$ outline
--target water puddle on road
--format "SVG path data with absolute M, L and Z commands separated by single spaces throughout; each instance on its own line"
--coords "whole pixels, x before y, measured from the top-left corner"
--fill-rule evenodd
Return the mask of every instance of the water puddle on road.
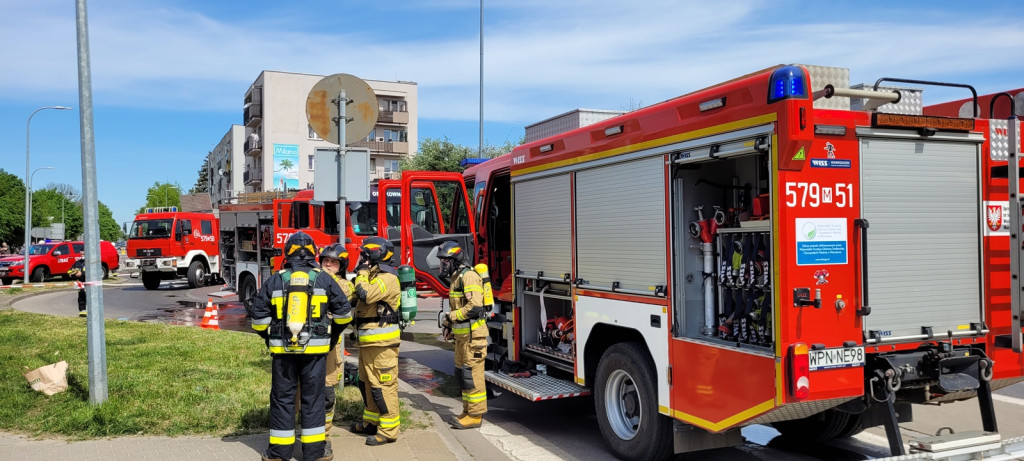
M 200 326 L 206 311 L 207 303 L 179 300 L 177 306 L 163 308 L 135 316 L 130 320 L 148 322 L 163 323 L 175 325 Z M 252 331 L 246 319 L 246 311 L 240 302 L 228 302 L 226 303 L 213 303 L 217 310 L 216 319 L 218 323 L 219 329 L 246 332 Z

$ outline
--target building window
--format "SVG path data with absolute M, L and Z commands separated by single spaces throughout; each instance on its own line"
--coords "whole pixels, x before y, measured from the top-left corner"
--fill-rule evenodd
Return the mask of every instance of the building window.
M 379 141 L 390 142 L 406 142 L 407 138 L 407 132 L 403 130 L 394 130 L 386 129 L 381 132 L 382 134 L 380 138 L 378 138 Z
M 406 100 L 387 99 L 381 99 L 379 103 L 379 110 L 383 111 L 398 112 L 407 112 Z
M 314 168 L 314 155 L 310 154 L 309 156 L 308 154 L 308 168 L 309 170 L 313 170 Z
M 308 129 L 308 138 L 312 140 L 323 140 L 314 130 L 311 126 L 312 125 L 307 125 Z

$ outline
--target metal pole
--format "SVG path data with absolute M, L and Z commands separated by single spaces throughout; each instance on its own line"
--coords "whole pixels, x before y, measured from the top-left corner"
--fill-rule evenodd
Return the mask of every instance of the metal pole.
M 340 164 L 344 165 L 346 149 L 346 143 L 347 107 L 348 101 L 345 89 L 340 89 L 338 108 L 339 117 L 338 119 L 339 151 Z M 339 211 L 338 215 L 339 223 L 339 243 L 344 247 L 346 240 L 346 221 L 347 209 L 345 197 L 339 197 Z
M 86 4 L 86 0 L 76 0 L 76 18 L 79 86 L 80 124 L 81 131 L 84 232 L 86 263 L 87 325 L 88 371 L 90 404 L 98 405 L 106 401 L 108 396 L 104 319 L 101 281 L 102 275 L 98 218 L 98 198 L 93 126 L 93 111 Z
M 484 97 L 483 82 L 484 72 L 483 68 L 484 56 L 483 25 L 483 0 L 480 0 L 480 61 L 479 106 L 479 135 L 478 158 L 483 158 L 483 123 L 484 111 L 483 107 L 484 101 Z
M 30 166 L 30 123 L 33 116 L 40 111 L 45 109 L 70 110 L 73 108 L 62 106 L 46 106 L 37 109 L 29 115 L 26 125 L 26 174 L 25 172 L 26 184 L 25 213 L 24 246 L 24 259 L 23 264 L 24 277 L 23 284 L 29 284 L 29 249 L 31 245 L 31 189 Z

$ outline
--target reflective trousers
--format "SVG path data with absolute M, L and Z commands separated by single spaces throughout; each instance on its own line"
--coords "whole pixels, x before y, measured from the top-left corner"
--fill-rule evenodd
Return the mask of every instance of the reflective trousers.
M 364 391 L 364 402 L 366 406 L 363 417 L 364 423 L 378 426 L 378 435 L 394 439 L 398 437 L 400 422 L 398 390 L 398 346 L 375 346 L 361 345 L 359 351 L 359 375 Z
M 487 412 L 486 389 L 484 374 L 487 341 L 487 337 L 470 338 L 469 335 L 460 335 L 464 338 L 456 338 L 455 347 L 455 377 L 462 390 L 463 413 L 472 416 L 482 416 Z
M 326 355 L 284 354 L 274 354 L 272 358 L 272 377 L 269 414 L 270 440 L 267 458 L 291 459 L 297 434 L 302 443 L 303 460 L 313 460 L 323 457 L 326 446 L 324 392 Z M 303 391 L 301 395 L 301 426 L 298 435 L 295 430 L 295 416 L 296 397 L 300 384 Z
M 325 427 L 328 434 L 333 425 L 333 421 L 336 398 L 337 386 L 339 382 L 343 382 L 342 374 L 344 370 L 343 361 L 343 351 L 339 343 L 326 356 L 325 402 Z

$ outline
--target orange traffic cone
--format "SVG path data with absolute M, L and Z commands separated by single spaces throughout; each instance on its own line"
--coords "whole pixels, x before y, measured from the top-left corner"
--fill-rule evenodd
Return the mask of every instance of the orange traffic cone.
M 200 327 L 206 329 L 219 330 L 218 311 L 216 307 L 212 302 L 212 298 L 209 298 L 203 318 L 200 324 Z

